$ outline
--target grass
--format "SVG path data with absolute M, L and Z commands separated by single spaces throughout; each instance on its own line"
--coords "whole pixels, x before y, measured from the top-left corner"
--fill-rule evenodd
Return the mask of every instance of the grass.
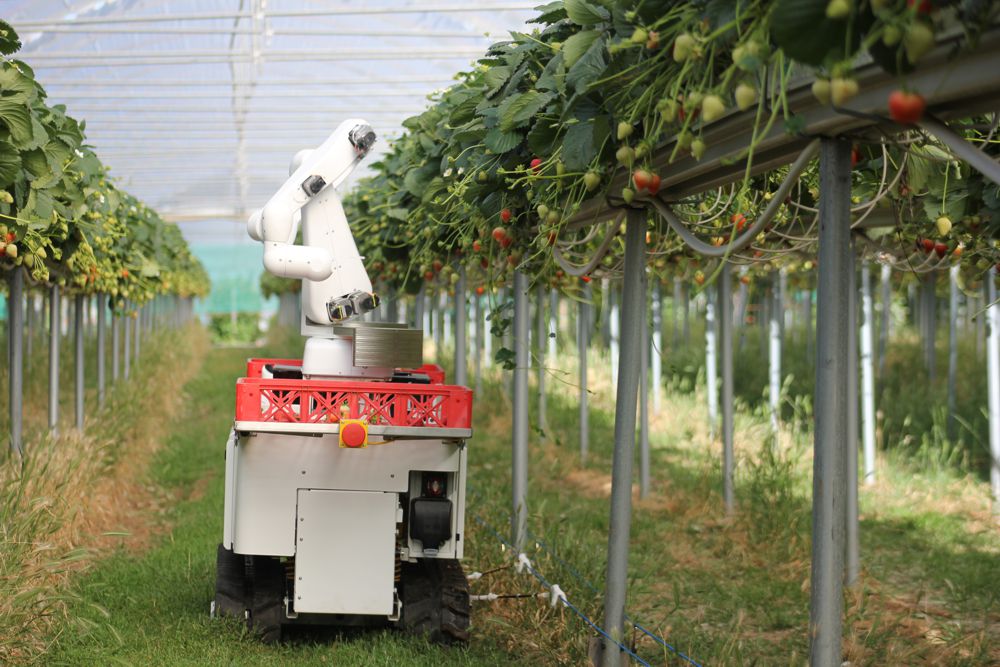
M 694 349 L 688 352 L 692 367 L 674 367 L 661 412 L 652 418 L 652 494 L 634 504 L 628 611 L 648 628 L 705 665 L 800 665 L 808 656 L 811 442 L 808 400 L 789 398 L 790 415 L 774 448 L 764 407 L 745 390 L 737 414 L 737 513 L 729 518 L 722 511 L 718 444 L 709 437 Z M 248 351 L 213 350 L 187 391 L 202 398 L 171 431 L 149 470 L 154 492 L 178 499 L 156 525 L 160 538 L 140 556 L 123 548 L 73 580 L 75 625 L 64 624 L 45 664 L 409 664 L 460 665 L 512 664 L 583 665 L 593 632 L 569 611 L 529 597 L 474 604 L 473 637 L 468 651 L 445 650 L 387 632 L 311 633 L 278 647 L 264 646 L 236 625 L 210 620 L 206 611 L 213 592 L 215 546 L 221 533 L 223 444 L 232 414 L 232 384 Z M 989 512 L 988 488 L 955 458 L 914 459 L 912 448 L 891 447 L 879 453 L 879 483 L 861 491 L 862 578 L 857 589 L 846 593 L 845 658 L 856 664 L 988 665 L 1000 663 L 1000 614 L 995 583 L 1000 577 L 1000 533 Z M 607 356 L 598 350 L 591 351 L 591 456 L 584 464 L 579 461 L 574 349 L 566 345 L 549 380 L 548 431 L 531 431 L 528 556 L 548 581 L 558 583 L 585 614 L 600 623 L 607 534 L 613 403 Z M 476 434 L 470 446 L 466 569 L 492 573 L 473 583 L 473 593 L 535 594 L 544 590 L 532 577 L 514 572 L 512 556 L 491 531 L 509 532 L 510 404 L 501 372 L 488 369 L 483 394 L 476 397 Z M 674 654 L 637 632 L 627 638 L 651 665 L 683 665 Z M 300 341 L 288 338 L 272 348 L 284 356 Z M 917 363 L 898 367 L 917 384 Z

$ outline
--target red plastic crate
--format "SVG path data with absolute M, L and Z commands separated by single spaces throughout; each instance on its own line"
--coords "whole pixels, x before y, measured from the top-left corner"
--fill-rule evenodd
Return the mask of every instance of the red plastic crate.
M 472 391 L 467 388 L 442 384 L 445 375 L 440 367 L 427 365 L 413 371 L 429 376 L 432 384 L 423 384 L 337 380 L 306 380 L 261 378 L 263 366 L 270 364 L 300 366 L 301 360 L 252 359 L 248 361 L 247 377 L 239 379 L 236 386 L 236 421 L 241 422 L 272 422 L 306 424 L 330 424 L 339 422 L 341 418 L 366 419 L 370 425 L 434 428 L 471 428 L 472 406 Z

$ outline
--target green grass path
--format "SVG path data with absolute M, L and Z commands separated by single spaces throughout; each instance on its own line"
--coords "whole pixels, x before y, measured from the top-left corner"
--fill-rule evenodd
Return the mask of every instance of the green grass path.
M 234 380 L 243 373 L 247 356 L 260 354 L 259 350 L 217 349 L 210 352 L 204 366 L 187 388 L 190 412 L 178 420 L 151 468 L 150 480 L 155 488 L 178 498 L 149 550 L 137 554 L 121 551 L 102 560 L 75 583 L 81 598 L 70 612 L 76 623 L 66 628 L 44 662 L 49 665 L 435 665 L 475 665 L 514 664 L 518 661 L 487 639 L 478 637 L 469 650 L 444 649 L 389 631 L 364 631 L 341 635 L 330 632 L 304 636 L 280 646 L 265 646 L 233 621 L 211 620 L 207 611 L 214 592 L 215 548 L 221 537 L 224 484 L 224 446 L 233 415 Z

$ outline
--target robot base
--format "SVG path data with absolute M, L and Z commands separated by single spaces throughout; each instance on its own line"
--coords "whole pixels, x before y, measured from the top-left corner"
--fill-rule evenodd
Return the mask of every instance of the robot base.
M 331 338 L 309 337 L 306 342 L 303 357 L 302 375 L 307 378 L 346 378 L 387 380 L 393 376 L 393 368 L 375 366 L 359 367 L 354 365 L 354 337 L 335 337 Z

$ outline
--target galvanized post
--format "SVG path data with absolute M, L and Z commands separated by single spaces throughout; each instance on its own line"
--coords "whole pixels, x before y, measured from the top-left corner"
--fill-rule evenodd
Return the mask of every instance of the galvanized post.
M 727 514 L 731 514 L 735 508 L 734 485 L 734 428 L 733 381 L 732 303 L 731 267 L 728 263 L 723 263 L 718 284 L 718 300 L 720 327 L 721 367 L 722 385 L 721 389 L 723 458 L 722 466 L 724 507 Z
M 718 381 L 716 327 L 716 302 L 718 298 L 718 292 L 713 295 L 711 289 L 707 294 L 706 314 L 705 318 L 706 356 L 706 385 L 710 439 L 714 442 L 716 434 L 718 419 Z
M 863 448 L 864 454 L 864 483 L 869 486 L 875 482 L 875 441 L 876 427 L 875 420 L 873 339 L 874 335 L 874 314 L 870 267 L 868 261 L 863 261 L 861 271 L 862 309 L 862 320 L 860 345 L 861 355 Z
M 144 306 L 137 306 L 135 317 L 133 320 L 134 330 L 134 342 L 135 346 L 134 353 L 134 364 L 138 369 L 141 351 L 141 339 L 142 339 L 140 322 Z
M 11 452 L 19 456 L 23 454 L 23 378 L 24 358 L 23 354 L 24 302 L 24 271 L 17 267 L 11 272 L 8 296 L 9 393 L 10 443 Z
M 546 333 L 548 324 L 545 315 L 546 290 L 543 284 L 539 283 L 536 289 L 536 330 L 535 351 L 537 359 L 538 425 L 543 430 L 547 428 L 546 411 L 546 396 L 545 385 L 547 337 Z
M 957 435 L 955 414 L 956 410 L 956 395 L 958 348 L 957 337 L 958 339 L 959 299 L 958 277 L 959 266 L 955 265 L 949 268 L 949 358 L 947 385 L 947 402 L 948 410 L 947 433 L 949 440 L 954 441 Z
M 810 289 L 806 291 L 805 300 L 805 306 L 804 310 L 805 318 L 806 352 L 807 358 L 812 356 L 814 351 L 814 343 L 815 339 L 814 335 L 813 318 L 813 291 Z
M 621 653 L 617 642 L 625 641 L 624 615 L 627 587 L 627 573 L 631 515 L 631 495 L 636 423 L 636 405 L 640 366 L 641 332 L 646 323 L 643 315 L 646 301 L 645 288 L 645 232 L 647 216 L 645 211 L 630 210 L 627 215 L 621 316 L 622 348 L 617 381 L 611 499 L 605 605 L 605 628 L 613 639 L 606 642 L 603 657 L 604 667 L 617 667 L 621 662 Z
M 850 587 L 857 582 L 860 565 L 859 530 L 858 435 L 858 337 L 856 261 L 853 240 L 851 246 L 851 263 L 847 282 L 849 302 L 849 310 L 847 403 L 847 436 L 846 478 L 847 482 L 846 527 L 845 584 Z
M 887 264 L 883 264 L 880 278 L 882 282 L 882 323 L 878 330 L 878 372 L 879 376 L 885 375 L 885 357 L 886 353 L 889 349 L 889 326 L 892 319 L 892 284 L 888 281 L 892 274 L 892 267 Z
M 474 331 L 474 342 L 473 346 L 474 354 L 474 391 L 478 394 L 482 392 L 482 358 L 484 351 L 484 341 L 485 343 L 482 301 L 481 296 L 477 295 L 473 297 L 474 310 L 473 315 L 475 324 Z
M 483 359 L 486 366 L 491 366 L 494 362 L 492 349 L 493 345 L 493 334 L 491 324 L 486 319 L 486 313 L 484 312 L 483 320 L 484 334 Z
M 26 309 L 27 307 L 26 318 L 27 331 L 26 338 L 26 357 L 29 361 L 32 357 L 33 349 L 33 341 L 35 336 L 36 320 L 36 311 L 34 295 L 28 290 L 26 296 Z
M 121 326 L 121 317 L 112 309 L 110 326 L 111 330 L 111 350 L 112 382 L 117 384 L 120 374 L 120 348 Z
M 61 306 L 60 301 L 60 291 L 58 285 L 53 285 L 50 289 L 50 303 L 49 358 L 48 425 L 51 432 L 55 434 L 58 429 L 59 389 L 60 325 Z
M 688 284 L 684 284 L 682 291 L 683 319 L 683 342 L 685 346 L 690 343 L 690 292 Z
M 600 331 L 602 342 L 605 347 L 610 347 L 611 333 L 610 329 L 611 325 L 611 319 L 610 315 L 611 309 L 611 296 L 610 279 L 606 277 L 601 279 L 601 286 Z
M 442 324 L 442 335 L 443 339 L 442 344 L 445 348 L 451 343 L 452 329 L 454 317 L 452 308 L 448 298 L 447 290 L 442 290 L 440 296 L 440 310 L 443 319 Z
M 467 287 L 466 274 L 464 266 L 460 266 L 458 271 L 459 279 L 455 286 L 454 304 L 455 312 L 454 324 L 455 330 L 454 362 L 455 384 L 459 386 L 466 386 L 468 381 L 467 334 L 468 329 L 467 320 L 467 312 L 466 293 Z
M 680 314 L 682 295 L 682 287 L 680 278 L 675 276 L 673 280 L 672 315 L 672 346 L 675 350 L 679 346 L 681 333 L 680 322 Z
M 820 164 L 819 265 L 817 305 L 816 379 L 814 425 L 813 508 L 810 617 L 810 667 L 839 667 L 841 663 L 846 483 L 846 459 L 845 452 L 848 393 L 849 290 L 843 288 L 853 268 L 850 241 L 850 205 L 851 144 L 848 140 L 822 139 Z
M 997 302 L 997 292 L 996 287 L 997 271 L 996 267 L 991 267 L 985 280 L 987 293 L 986 298 L 987 307 L 986 316 L 986 342 L 987 352 L 989 437 L 991 456 L 991 485 L 994 502 L 994 514 L 1000 515 L 1000 306 Z
M 621 298 L 613 286 L 609 284 L 609 290 L 608 295 L 610 303 L 610 313 L 609 317 L 611 377 L 618 378 L 618 371 L 620 355 L 621 324 L 620 305 Z
M 652 405 L 654 414 L 660 413 L 661 405 L 662 346 L 662 306 L 660 290 L 660 282 L 657 278 L 652 285 L 652 336 L 651 367 Z
M 769 316 L 769 406 L 772 432 L 777 435 L 779 429 L 780 413 L 780 402 L 782 382 L 781 373 L 782 337 L 782 291 L 780 287 L 780 280 L 773 280 L 772 291 L 772 301 Z
M 122 318 L 122 322 L 124 330 L 123 345 L 123 376 L 126 381 L 130 378 L 132 346 L 131 345 L 131 324 L 132 320 L 130 312 L 130 306 L 127 302 L 124 306 L 125 313 Z
M 925 299 L 921 305 L 924 325 L 923 334 L 925 346 L 926 364 L 928 371 L 928 379 L 930 383 L 934 383 L 936 376 L 936 350 L 935 345 L 936 323 L 936 282 L 934 273 L 927 273 L 924 278 L 922 294 Z
M 977 359 L 981 356 L 986 340 L 986 321 L 988 317 L 985 310 L 990 302 L 987 295 L 988 289 L 988 283 L 985 279 L 982 284 L 982 293 L 979 299 L 978 314 L 976 318 L 976 347 Z
M 587 353 L 589 345 L 590 323 L 590 312 L 592 293 L 590 285 L 585 285 L 583 297 L 578 305 L 577 332 L 577 345 L 579 361 L 579 401 L 580 451 L 581 463 L 585 463 L 588 455 L 589 447 L 589 416 L 588 393 L 588 374 Z
M 549 293 L 549 302 L 548 337 L 547 341 L 548 353 L 548 358 L 552 364 L 557 358 L 557 350 L 559 326 L 558 320 L 559 314 L 559 296 L 557 290 L 552 288 Z
M 528 278 L 522 271 L 514 271 L 514 316 L 513 323 L 514 333 L 515 363 L 513 387 L 512 473 L 512 489 L 513 501 L 512 524 L 512 542 L 517 552 L 523 551 L 526 535 L 527 521 L 528 445 L 528 391 L 529 323 Z
M 102 294 L 96 295 L 97 305 L 97 352 L 96 356 L 97 366 L 97 375 L 98 405 L 103 406 L 105 398 L 106 372 L 106 321 L 107 299 L 106 295 Z
M 443 360 L 443 311 L 444 305 L 438 294 L 438 298 L 431 297 L 432 309 L 432 321 L 435 358 L 439 362 Z
M 75 328 L 74 329 L 75 347 L 74 351 L 75 369 L 75 423 L 78 430 L 83 433 L 84 423 L 84 393 L 85 389 L 84 380 L 84 315 L 86 304 L 85 298 L 81 293 L 75 296 L 74 311 Z
M 640 498 L 648 497 L 650 489 L 650 454 L 649 431 L 649 377 L 650 339 L 647 315 L 647 310 L 644 303 L 641 334 L 639 389 L 639 422 L 640 478 Z

